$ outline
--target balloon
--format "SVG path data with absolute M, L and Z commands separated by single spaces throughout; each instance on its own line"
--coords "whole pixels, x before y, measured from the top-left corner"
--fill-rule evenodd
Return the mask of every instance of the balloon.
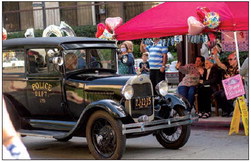
M 49 37 L 53 34 L 57 36 L 55 37 L 62 37 L 63 35 L 62 31 L 61 31 L 59 26 L 53 25 L 49 25 L 49 26 L 45 28 L 43 32 L 42 37 Z
M 218 13 L 214 12 L 210 12 L 206 14 L 204 20 L 203 19 L 203 24 L 207 27 L 211 29 L 213 29 L 218 27 L 220 23 L 220 17 Z
M 206 7 L 197 7 L 196 11 L 198 16 L 199 16 L 201 22 L 205 17 L 205 15 L 209 12 L 211 11 Z
M 101 23 L 100 22 L 97 26 L 97 31 L 95 35 L 98 39 L 103 33 L 106 28 L 105 24 Z
M 2 40 L 6 40 L 7 38 L 7 32 L 3 27 L 2 36 Z
M 34 28 L 30 28 L 26 30 L 25 34 L 24 34 L 26 38 L 29 37 L 35 37 L 34 32 Z
M 202 31 L 205 27 L 203 24 L 194 17 L 192 16 L 190 16 L 187 21 L 188 23 L 188 33 L 191 35 L 196 35 L 202 32 Z
M 102 35 L 99 37 L 98 38 L 102 39 L 113 40 L 113 37 L 114 35 L 110 33 L 107 29 L 105 29 Z
M 105 23 L 108 29 L 113 32 L 115 29 L 121 25 L 122 25 L 123 20 L 121 19 L 123 18 L 117 17 L 108 17 L 110 18 L 106 18 Z
M 69 27 L 69 25 L 64 22 L 66 21 L 61 21 L 60 26 L 59 26 L 61 31 L 67 35 L 65 36 L 75 37 L 76 35 L 74 31 L 71 27 L 70 25 Z

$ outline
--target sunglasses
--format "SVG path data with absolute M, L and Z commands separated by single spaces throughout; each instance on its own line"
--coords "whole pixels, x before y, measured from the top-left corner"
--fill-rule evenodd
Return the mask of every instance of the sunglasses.
M 236 58 L 231 59 L 233 58 L 229 59 L 226 59 L 229 61 L 236 60 Z

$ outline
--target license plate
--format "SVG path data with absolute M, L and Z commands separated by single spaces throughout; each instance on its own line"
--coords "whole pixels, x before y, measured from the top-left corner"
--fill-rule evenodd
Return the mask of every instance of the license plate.
M 144 98 L 139 98 L 135 99 L 135 107 L 138 108 L 145 108 L 151 105 L 152 103 L 151 97 L 146 97 Z

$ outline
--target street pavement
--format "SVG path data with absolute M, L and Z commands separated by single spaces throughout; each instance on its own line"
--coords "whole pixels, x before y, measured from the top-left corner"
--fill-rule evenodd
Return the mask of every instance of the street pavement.
M 164 160 L 249 160 L 249 137 L 244 135 L 243 125 L 240 122 L 240 132 L 237 134 L 228 135 L 232 117 L 227 117 L 215 116 L 214 113 L 212 117 L 205 119 L 201 119 L 197 122 L 192 124 L 192 128 L 190 137 L 187 143 L 181 148 L 177 150 L 173 150 L 165 149 L 159 144 L 154 136 L 150 135 L 142 137 L 130 139 L 127 139 L 126 146 L 126 150 L 122 158 L 125 160 L 157 160 L 155 159 Z M 69 142 L 60 142 L 50 138 L 36 137 L 27 136 L 22 138 L 23 141 L 32 159 L 41 160 L 58 160 L 62 159 L 71 160 L 75 160 L 79 159 L 90 160 L 94 159 L 89 151 L 86 140 L 85 138 L 77 137 L 72 138 Z
M 158 160 L 213 160 L 249 160 L 249 153 L 248 149 L 249 143 L 248 136 L 244 136 L 243 130 L 238 134 L 228 135 L 228 131 L 223 129 L 199 129 L 192 127 L 191 135 L 187 143 L 181 148 L 177 150 L 164 149 L 157 141 L 155 137 L 151 135 L 146 136 L 132 139 L 127 139 L 126 146 L 126 150 L 122 158 L 122 159 L 127 160 Z M 59 142 L 54 139 L 49 138 L 35 137 L 24 137 L 22 139 L 29 152 L 31 159 L 42 160 L 61 160 L 59 159 L 75 160 L 79 159 L 92 160 L 93 158 L 89 151 L 86 140 L 85 138 L 75 137 L 67 142 Z

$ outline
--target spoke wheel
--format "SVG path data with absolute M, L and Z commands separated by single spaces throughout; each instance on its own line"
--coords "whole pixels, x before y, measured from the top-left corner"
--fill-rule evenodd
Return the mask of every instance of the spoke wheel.
M 117 144 L 116 141 L 115 133 L 112 128 L 110 124 L 104 119 L 97 119 L 93 125 L 93 128 L 91 132 L 92 138 L 93 143 L 97 151 L 105 157 L 111 157 L 114 152 L 115 149 Z
M 190 125 L 184 125 L 180 126 L 164 129 L 157 131 L 156 138 L 161 145 L 166 148 L 171 149 L 177 149 L 185 145 L 190 136 L 190 133 L 191 129 Z M 172 112 L 171 115 L 172 117 L 183 116 L 185 115 L 185 110 L 180 107 L 176 107 Z
M 90 118 L 87 124 L 86 133 L 87 140 L 88 144 L 88 146 L 93 156 L 97 159 L 120 159 L 122 156 L 124 152 L 125 148 L 125 142 L 126 140 L 125 135 L 122 134 L 122 125 L 121 121 L 115 119 L 106 112 L 104 111 L 96 111 Z

